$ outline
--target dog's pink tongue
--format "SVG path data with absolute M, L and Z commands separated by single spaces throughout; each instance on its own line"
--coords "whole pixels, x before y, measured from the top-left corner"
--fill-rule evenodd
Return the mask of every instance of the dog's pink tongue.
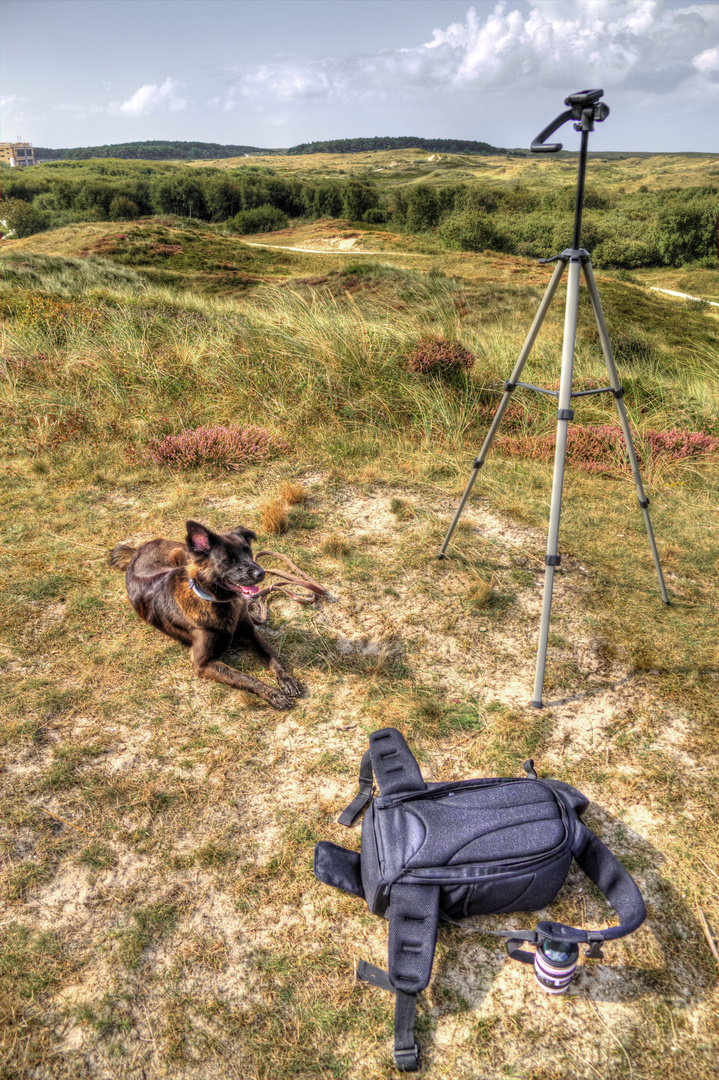
M 257 585 L 251 586 L 241 586 L 242 594 L 249 595 L 255 595 L 260 591 Z

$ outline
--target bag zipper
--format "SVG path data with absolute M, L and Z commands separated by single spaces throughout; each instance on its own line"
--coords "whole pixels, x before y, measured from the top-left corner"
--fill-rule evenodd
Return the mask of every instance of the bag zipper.
M 492 780 L 460 781 L 450 786 L 439 788 L 429 791 L 425 789 L 396 795 L 380 796 L 380 798 L 389 800 L 386 805 L 396 806 L 404 802 L 420 799 L 434 799 L 446 797 L 450 797 L 457 792 L 462 792 L 472 790 L 477 790 L 484 787 L 496 787 L 507 786 L 517 783 L 525 783 L 529 781 L 533 783 L 541 783 L 541 780 L 532 780 L 528 778 L 504 778 L 499 782 Z M 553 791 L 547 785 L 543 785 L 546 789 Z M 552 791 L 554 802 L 558 801 Z M 383 809 L 387 806 L 380 806 L 379 809 Z

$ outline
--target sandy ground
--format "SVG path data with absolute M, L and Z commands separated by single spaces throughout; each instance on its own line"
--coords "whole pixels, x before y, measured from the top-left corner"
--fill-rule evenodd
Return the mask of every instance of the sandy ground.
M 273 1077 L 201 1055 L 167 1065 L 167 987 L 178 979 L 189 1002 L 209 996 L 247 1008 L 267 1000 L 256 970 L 257 951 L 300 943 L 309 966 L 321 940 L 345 963 L 342 994 L 353 991 L 352 956 L 386 965 L 386 926 L 356 903 L 315 884 L 285 902 L 274 896 L 259 912 L 242 906 L 242 883 L 195 862 L 182 870 L 182 855 L 198 847 L 194 827 L 185 823 L 168 837 L 178 869 L 169 876 L 154 852 L 114 840 L 115 865 L 88 875 L 68 861 L 48 883 L 29 889 L 21 916 L 34 927 L 98 943 L 95 961 L 57 995 L 53 1033 L 55 1070 L 31 1075 L 215 1078 L 219 1066 L 228 1075 Z M 544 695 L 552 728 L 537 763 L 543 773 L 577 783 L 593 801 L 591 821 L 620 854 L 641 850 L 644 862 L 636 875 L 654 914 L 627 947 L 610 946 L 604 961 L 583 963 L 568 996 L 560 1002 L 538 992 L 530 969 L 508 963 L 501 949 L 480 944 L 469 930 L 459 931 L 450 952 L 440 943 L 433 978 L 421 1008 L 437 1023 L 426 1052 L 427 1076 L 515 1076 L 476 1057 L 472 1033 L 482 1017 L 531 1016 L 539 1031 L 550 1032 L 561 1015 L 563 1038 L 542 1077 L 632 1075 L 626 1045 L 639 1038 L 647 1018 L 638 1001 L 664 1000 L 681 1010 L 688 1030 L 703 1032 L 710 1008 L 709 990 L 662 945 L 661 912 L 668 899 L 661 883 L 666 818 L 639 791 L 631 800 L 587 776 L 582 762 L 600 752 L 608 766 L 617 752 L 617 734 L 631 731 L 645 714 L 660 711 L 665 720 L 653 741 L 679 772 L 707 768 L 686 750 L 687 716 L 653 699 L 642 678 L 591 634 L 582 605 L 588 570 L 575 560 L 565 559 L 555 585 L 553 629 L 565 644 L 550 646 L 548 672 L 570 663 L 570 686 Z M 514 567 L 528 571 L 532 583 L 514 585 L 512 601 L 499 618 L 481 610 L 467 613 L 460 603 L 473 574 L 456 560 L 401 564 L 401 553 L 425 541 L 428 523 L 451 516 L 454 504 L 438 496 L 425 503 L 402 489 L 333 490 L 311 476 L 309 509 L 322 511 L 323 528 L 375 562 L 400 555 L 390 595 L 378 592 L 376 579 L 357 580 L 337 558 L 324 579 L 337 599 L 308 611 L 278 599 L 266 635 L 280 648 L 289 625 L 322 639 L 329 655 L 382 661 L 404 656 L 415 682 L 450 700 L 501 703 L 524 716 L 531 695 L 543 581 L 544 535 L 494 515 L 480 499 L 471 502 L 449 555 L 470 547 L 490 560 L 501 592 Z M 362 673 L 333 680 L 316 667 L 302 673 L 308 693 L 290 713 L 269 715 L 263 731 L 262 773 L 239 779 L 227 802 L 224 766 L 210 759 L 188 771 L 188 781 L 204 793 L 196 815 L 203 834 L 236 829 L 251 837 L 251 862 L 257 873 L 270 865 L 290 821 L 315 821 L 318 804 L 335 817 L 355 792 L 354 771 L 366 746 L 367 730 L 381 726 Z M 159 899 L 177 904 L 183 915 L 178 931 L 147 950 L 138 973 L 119 980 L 107 918 L 127 904 Z M 158 761 L 152 725 L 120 718 L 106 727 L 107 748 L 96 768 L 107 778 L 138 783 L 176 771 L 176 760 Z M 481 776 L 482 735 L 470 733 L 422 742 L 423 771 L 429 780 Z M 230 731 L 226 702 L 193 677 L 180 651 L 164 677 L 187 709 Z M 77 1009 L 116 994 L 123 985 L 135 998 L 124 1034 L 112 1037 L 124 1046 L 121 1064 Z M 386 1075 L 390 1046 L 384 1038 L 354 1047 L 347 1077 Z M 16 784 L 49 768 L 53 741 L 5 761 L 3 782 Z M 576 911 L 601 925 L 602 913 L 576 867 L 568 887 Z M 98 833 L 64 807 L 62 796 L 50 793 L 41 800 L 45 810 L 94 836 Z M 382 721 L 401 728 L 406 697 L 395 700 L 385 692 Z M 127 809 L 122 822 L 128 833 L 153 827 L 151 811 Z M 63 605 L 55 602 L 37 611 L 37 633 L 64 617 Z M 534 1052 L 525 1042 L 526 1068 L 547 1064 L 547 1042 L 540 1036 Z M 358 836 L 327 825 L 323 837 L 355 847 Z M 61 735 L 81 734 L 89 718 L 76 713 Z M 238 499 L 217 499 L 214 506 L 236 520 Z M 392 499 L 403 499 L 409 508 L 404 518 L 391 511 Z M 449 993 L 467 1003 L 460 1012 L 445 1005 Z M 243 499 L 244 520 L 252 519 L 259 506 Z M 504 916 L 492 925 L 517 927 L 516 916 Z M 667 1050 L 682 1053 L 686 1031 Z M 148 629 L 137 624 L 138 647 Z M 365 990 L 356 1007 L 370 1002 Z

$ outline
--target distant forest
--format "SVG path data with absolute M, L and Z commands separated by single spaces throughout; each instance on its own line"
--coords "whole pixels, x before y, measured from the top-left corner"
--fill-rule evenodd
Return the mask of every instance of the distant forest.
M 293 155 L 320 153 L 353 153 L 416 148 L 432 152 L 489 155 L 497 154 L 523 156 L 523 151 L 519 150 L 514 151 L 496 147 L 484 142 L 453 139 L 427 139 L 411 136 L 403 137 L 380 137 L 330 140 L 298 144 L 287 150 L 286 154 Z
M 227 145 L 211 143 L 154 140 L 156 141 L 133 142 L 98 146 L 52 149 L 43 147 L 35 147 L 35 160 L 81 160 L 108 158 L 136 160 L 207 160 L 236 157 L 248 154 L 269 154 L 278 152 L 268 149 L 242 145 Z
M 72 148 L 57 148 L 35 147 L 35 161 L 72 160 L 83 160 L 109 158 L 135 160 L 209 160 L 238 157 L 246 155 L 271 155 L 284 154 L 295 155 L 319 153 L 356 153 L 382 150 L 419 149 L 431 152 L 489 155 L 496 154 L 521 155 L 523 151 L 502 149 L 483 142 L 464 140 L 432 139 L 408 136 L 404 137 L 380 137 L 330 140 L 299 144 L 286 150 L 242 145 L 157 140 Z

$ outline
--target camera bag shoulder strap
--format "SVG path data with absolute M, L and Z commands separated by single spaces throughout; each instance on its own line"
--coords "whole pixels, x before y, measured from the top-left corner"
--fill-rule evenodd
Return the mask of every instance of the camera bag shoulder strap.
M 637 929 L 646 918 L 646 909 L 642 895 L 634 879 L 621 863 L 592 830 L 581 822 L 573 849 L 574 857 L 581 869 L 598 888 L 619 917 L 619 924 L 600 931 L 586 931 L 551 921 L 538 922 L 537 929 L 540 936 L 568 942 L 583 942 L 598 943 L 623 937 Z
M 373 783 L 375 777 L 382 796 L 425 789 L 426 785 L 422 778 L 420 769 L 403 736 L 396 729 L 386 728 L 374 732 L 370 737 L 370 747 L 362 757 L 359 774 L 359 792 L 339 817 L 338 822 L 349 828 L 372 799 Z
M 592 830 L 580 822 L 578 841 L 574 846 L 574 857 L 581 869 L 598 888 L 619 917 L 619 924 L 599 931 L 587 931 L 550 920 L 540 921 L 534 932 L 480 931 L 507 938 L 507 952 L 512 959 L 527 963 L 534 963 L 534 954 L 519 947 L 526 942 L 536 944 L 544 938 L 558 941 L 591 944 L 587 956 L 591 958 L 602 958 L 601 946 L 603 942 L 626 936 L 638 928 L 646 919 L 646 907 L 638 886 L 628 871 Z
M 636 930 L 646 919 L 646 907 L 640 891 L 633 878 L 621 863 L 592 830 L 585 826 L 587 835 L 587 844 L 575 858 L 581 868 L 600 890 L 617 913 L 620 920 L 620 925 L 607 928 L 602 933 L 603 940 L 611 940 L 622 937 Z
M 438 930 L 440 886 L 397 883 L 391 886 L 391 899 L 389 907 L 388 972 L 360 960 L 357 969 L 357 977 L 396 994 L 394 1057 L 398 1069 L 406 1073 L 419 1070 L 419 1048 L 414 1035 L 416 996 L 430 981 Z M 391 727 L 373 733 L 370 737 L 370 748 L 364 756 L 360 767 L 359 792 L 339 818 L 340 823 L 350 826 L 372 797 L 373 777 L 377 780 L 381 796 L 424 790 L 426 786 L 417 762 L 400 732 Z

